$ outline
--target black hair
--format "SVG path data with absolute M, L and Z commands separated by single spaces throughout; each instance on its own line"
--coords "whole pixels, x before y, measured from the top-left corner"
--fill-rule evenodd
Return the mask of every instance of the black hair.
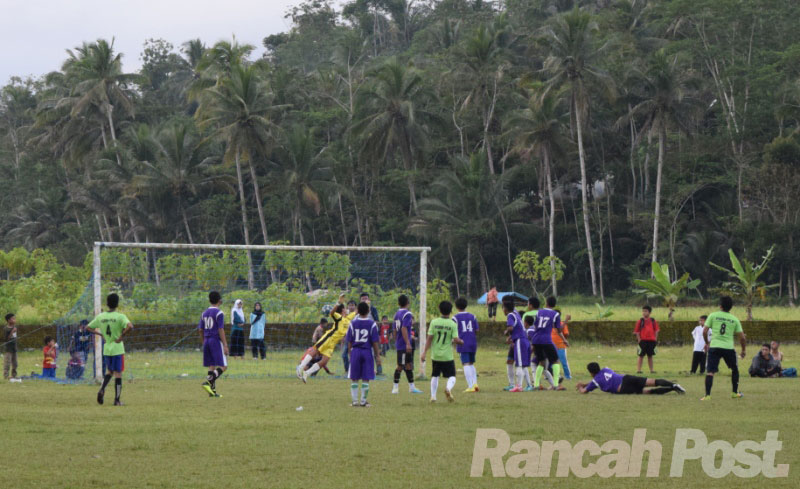
M 598 363 L 596 362 L 592 362 L 587 365 L 587 370 L 593 375 L 597 375 L 600 371 L 600 367 Z
M 524 321 L 527 325 L 531 326 L 533 325 L 535 321 L 534 316 L 529 314 L 524 317 Z
M 369 294 L 366 292 L 362 292 L 359 297 L 361 298 L 365 297 L 369 298 Z
M 551 296 L 546 299 L 546 303 L 548 308 L 552 308 L 556 306 L 557 301 L 555 297 L 553 296 Z
M 221 294 L 217 291 L 211 291 L 208 296 L 209 301 L 212 305 L 217 304 L 221 302 Z
M 502 304 L 504 309 L 514 310 L 514 300 L 512 296 L 510 295 L 505 295 L 502 300 Z
M 771 349 L 771 345 L 767 343 L 763 343 L 765 344 L 762 344 L 762 348 L 767 347 L 765 348 Z
M 333 312 L 331 313 L 336 312 L 341 314 L 343 312 L 344 308 L 344 304 L 340 304 L 342 303 L 338 304 L 337 304 L 332 311 Z
M 528 300 L 528 304 L 534 309 L 539 309 L 541 305 L 540 300 L 535 296 L 531 296 Z
M 642 306 L 642 310 L 647 310 L 648 312 L 652 312 L 652 307 L 648 304 L 644 304 L 646 305 Z
M 116 293 L 112 293 L 107 296 L 107 305 L 109 309 L 115 309 L 118 307 L 119 303 L 119 297 Z
M 440 302 L 439 306 L 439 310 L 442 315 L 448 315 L 452 312 L 453 304 L 450 302 L 445 300 L 445 301 Z
M 349 300 L 347 304 L 348 306 L 351 305 L 356 305 L 356 302 L 353 300 Z
M 45 336 L 44 341 L 44 345 L 48 345 L 50 341 L 53 341 L 53 338 L 50 336 Z
M 401 294 L 398 298 L 398 305 L 401 307 L 405 307 L 409 304 L 409 300 L 407 296 L 405 294 Z
M 370 313 L 370 306 L 365 302 L 360 302 L 357 307 L 358 314 L 364 316 L 362 315 L 366 315 Z
M 321 317 L 320 324 L 326 324 L 328 323 L 327 319 L 323 317 L 322 319 Z
M 263 307 L 261 303 L 259 302 L 255 302 L 254 305 L 254 311 L 256 306 L 257 306 L 261 309 L 263 310 Z
M 5 315 L 5 320 L 7 323 L 11 319 L 15 317 L 15 314 L 11 313 L 9 313 Z
M 466 299 L 467 298 L 460 297 L 456 299 L 455 303 L 455 307 L 460 310 L 465 310 L 467 307 L 468 303 Z
M 720 299 L 720 305 L 721 309 L 725 312 L 729 312 L 732 309 L 733 305 L 733 299 L 729 296 L 722 296 Z
M 706 315 L 702 315 L 701 314 L 700 319 L 705 320 L 709 317 Z
M 384 315 L 383 315 L 381 319 L 381 320 L 388 319 L 388 316 Z

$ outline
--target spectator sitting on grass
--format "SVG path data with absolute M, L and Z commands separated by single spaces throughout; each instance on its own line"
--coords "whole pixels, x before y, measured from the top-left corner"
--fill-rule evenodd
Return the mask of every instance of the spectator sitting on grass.
M 85 370 L 84 365 L 82 358 L 82 352 L 79 350 L 74 350 L 71 352 L 71 356 L 67 366 L 65 374 L 67 378 L 73 380 L 77 380 L 82 378 Z
M 783 357 L 783 353 L 779 350 L 780 344 L 778 341 L 773 340 L 770 345 L 770 353 L 775 361 L 776 361 L 779 367 L 782 367 Z
M 753 358 L 749 372 L 750 376 L 764 378 L 780 376 L 781 369 L 779 363 L 775 361 L 770 352 L 770 344 L 763 344 L 759 353 Z

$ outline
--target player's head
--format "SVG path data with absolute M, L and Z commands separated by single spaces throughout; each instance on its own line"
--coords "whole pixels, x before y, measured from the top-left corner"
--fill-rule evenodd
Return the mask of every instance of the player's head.
M 107 305 L 109 309 L 113 310 L 117 308 L 119 304 L 119 297 L 116 293 L 112 293 L 107 296 Z
M 352 312 L 356 311 L 357 305 L 355 301 L 351 300 L 347 302 L 347 308 L 348 312 Z
M 12 325 L 15 323 L 16 318 L 15 314 L 11 313 L 9 313 L 5 315 L 5 320 L 7 324 Z
M 597 375 L 600 371 L 600 367 L 598 363 L 596 362 L 592 362 L 587 365 L 587 369 L 592 376 Z
M 643 317 L 648 318 L 649 318 L 652 311 L 652 307 L 648 304 L 647 304 L 642 307 L 642 313 Z
M 699 324 L 704 326 L 707 319 L 707 315 L 701 315 L 699 318 Z
M 398 298 L 398 303 L 399 307 L 403 308 L 407 307 L 409 303 L 409 299 L 405 294 L 401 294 Z
M 364 317 L 368 317 L 370 312 L 370 305 L 363 301 L 358 304 L 357 309 L 359 316 Z
M 528 299 L 528 309 L 531 310 L 538 310 L 541 306 L 540 301 L 537 296 L 533 296 Z
M 720 299 L 720 306 L 721 310 L 725 312 L 729 312 L 732 309 L 733 305 L 733 301 L 731 297 L 729 296 L 722 296 Z
M 514 310 L 514 300 L 512 296 L 508 295 L 505 295 L 502 300 L 502 304 L 503 310 L 505 314 L 508 314 Z
M 524 319 L 525 324 L 530 327 L 534 325 L 535 320 L 533 315 L 526 315 Z
M 208 296 L 209 301 L 211 305 L 219 305 L 222 301 L 222 299 L 221 294 L 217 291 L 211 291 Z
M 458 297 L 455 302 L 455 306 L 459 311 L 463 311 L 466 310 L 468 304 L 467 299 L 463 297 Z
M 557 302 L 556 298 L 553 296 L 551 296 L 546 299 L 546 303 L 547 307 L 552 309 L 553 308 L 556 306 Z
M 389 320 L 388 316 L 384 315 L 383 317 L 382 315 L 381 321 L 388 324 Z
M 770 349 L 770 344 L 764 343 L 761 348 L 761 354 L 764 358 L 768 358 L 770 356 L 770 352 L 771 348 Z
M 450 301 L 445 300 L 440 302 L 438 307 L 440 312 L 442 316 L 448 316 L 450 315 L 452 311 L 453 305 Z
M 50 336 L 45 336 L 44 341 L 44 345 L 47 346 L 51 346 L 51 343 L 54 343 L 54 339 Z
M 371 303 L 371 301 L 368 293 L 365 292 L 360 295 L 360 302 L 363 302 L 369 304 Z
M 331 312 L 331 316 L 334 313 L 342 314 L 344 310 L 344 304 L 337 304 L 333 309 Z
M 319 324 L 324 326 L 328 324 L 328 320 L 327 319 L 323 317 L 321 319 Z

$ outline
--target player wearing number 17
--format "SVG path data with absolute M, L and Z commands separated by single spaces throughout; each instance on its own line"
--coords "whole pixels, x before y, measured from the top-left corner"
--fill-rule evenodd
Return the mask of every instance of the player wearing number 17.
M 458 336 L 458 327 L 454 319 L 450 317 L 453 306 L 449 301 L 442 301 L 439 305 L 440 317 L 431 321 L 424 349 L 420 359 L 424 363 L 428 349 L 432 350 L 431 402 L 436 402 L 439 378 L 440 375 L 447 378 L 445 394 L 449 402 L 454 402 L 452 390 L 456 382 L 456 372 L 452 344 L 462 345 L 464 343 Z
M 101 335 L 105 340 L 103 351 L 103 360 L 106 370 L 102 385 L 97 395 L 97 402 L 102 405 L 104 401 L 105 390 L 112 376 L 115 378 L 115 406 L 121 406 L 122 374 L 124 370 L 124 345 L 121 339 L 134 327 L 125 315 L 116 311 L 119 304 L 119 296 L 113 292 L 107 296 L 107 306 L 109 310 L 100 314 L 88 325 L 87 330 L 95 334 Z

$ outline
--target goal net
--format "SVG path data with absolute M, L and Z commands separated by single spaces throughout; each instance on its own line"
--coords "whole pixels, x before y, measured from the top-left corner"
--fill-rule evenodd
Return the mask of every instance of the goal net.
M 393 319 L 399 294 L 406 294 L 418 323 L 415 327 L 420 338 L 425 338 L 427 263 L 428 247 L 343 247 L 208 245 L 118 243 L 95 243 L 92 280 L 85 293 L 59 323 L 57 340 L 61 346 L 70 345 L 70 359 L 83 357 L 85 372 L 81 379 L 90 380 L 103 376 L 101 355 L 93 355 L 94 351 L 102 351 L 101 337 L 95 336 L 86 353 L 75 354 L 81 319 L 90 319 L 105 309 L 105 296 L 113 292 L 121 296 L 119 311 L 127 315 L 135 327 L 124 339 L 126 352 L 124 377 L 128 379 L 159 378 L 204 378 L 206 373 L 202 366 L 201 340 L 197 328 L 201 314 L 208 306 L 208 292 L 215 289 L 222 294 L 226 334 L 231 351 L 228 374 L 232 377 L 292 377 L 303 352 L 311 345 L 314 330 L 342 292 L 348 300 L 358 302 L 361 294 L 367 294 L 380 315 Z M 257 341 L 254 355 L 250 321 L 255 303 L 261 303 L 266 321 L 263 338 L 266 352 L 262 361 Z M 231 312 L 236 300 L 242 300 L 245 324 L 232 339 Z M 345 375 L 340 345 L 328 364 L 334 376 Z

